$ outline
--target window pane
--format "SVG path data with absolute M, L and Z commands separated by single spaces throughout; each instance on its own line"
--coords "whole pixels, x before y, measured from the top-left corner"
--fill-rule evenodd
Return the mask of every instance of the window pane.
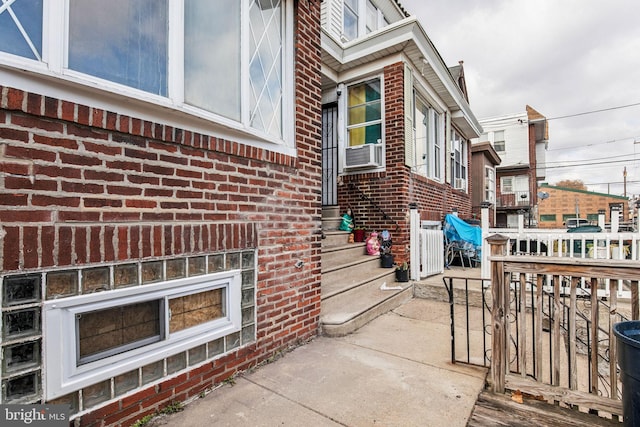
M 283 98 L 282 55 L 282 12 L 280 0 L 253 0 L 249 9 L 250 19 L 250 60 L 249 69 L 251 93 L 250 100 L 250 123 L 253 128 L 264 131 L 276 137 L 282 138 L 282 102 Z
M 32 59 L 40 60 L 42 49 L 42 24 L 43 4 L 42 0 L 17 0 L 14 2 L 0 2 L 0 51 L 9 53 Z
M 367 3 L 367 15 L 366 28 L 368 33 L 374 31 L 378 29 L 378 11 L 376 7 L 369 0 Z
M 237 0 L 186 0 L 185 5 L 185 43 L 184 48 L 185 102 L 235 120 L 241 120 L 241 67 L 241 2 Z
M 357 0 L 345 0 L 343 10 L 343 31 L 344 35 L 348 40 L 352 40 L 358 37 L 358 25 L 357 4 Z
M 216 289 L 175 298 L 169 301 L 170 316 L 169 329 L 170 333 L 182 330 L 208 322 L 225 316 L 225 302 L 224 289 Z
M 349 146 L 354 146 L 363 144 L 380 143 L 382 140 L 382 131 L 381 118 L 382 116 L 381 105 L 380 79 L 374 79 L 369 81 L 349 87 L 347 100 L 348 106 Z M 369 124 L 366 126 L 357 126 L 365 123 Z M 354 125 L 358 127 L 350 127 Z
M 77 334 L 79 342 L 78 357 L 78 364 L 99 359 L 144 345 L 148 343 L 160 340 L 161 328 L 161 316 L 160 312 L 162 304 L 160 300 L 155 300 L 127 305 L 91 312 L 83 313 L 77 316 Z
M 71 69 L 162 96 L 167 96 L 167 0 L 112 0 L 107 2 L 100 0 L 70 0 L 69 25 L 69 50 L 68 65 Z

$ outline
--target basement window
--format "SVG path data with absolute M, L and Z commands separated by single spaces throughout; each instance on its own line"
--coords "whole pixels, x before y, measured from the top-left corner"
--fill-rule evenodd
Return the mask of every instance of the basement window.
M 240 269 L 138 286 L 47 301 L 44 305 L 44 345 L 46 366 L 46 396 L 48 400 L 130 371 L 225 336 L 242 331 L 242 284 Z

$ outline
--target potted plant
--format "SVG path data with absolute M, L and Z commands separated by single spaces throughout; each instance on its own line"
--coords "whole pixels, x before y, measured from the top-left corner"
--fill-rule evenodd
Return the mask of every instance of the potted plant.
M 397 267 L 395 273 L 397 282 L 408 282 L 409 280 L 409 271 L 408 264 L 409 263 L 405 262 L 404 263 L 398 266 Z

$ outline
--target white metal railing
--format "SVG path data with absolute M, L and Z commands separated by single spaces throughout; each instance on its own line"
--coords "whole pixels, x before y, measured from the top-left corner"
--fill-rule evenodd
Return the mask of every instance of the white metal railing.
M 571 233 L 564 229 L 545 229 L 523 228 L 523 221 L 519 221 L 520 226 L 516 228 L 487 228 L 483 227 L 482 278 L 489 278 L 488 268 L 489 264 L 488 260 L 489 248 L 485 238 L 489 235 L 499 234 L 509 238 L 507 249 L 510 255 L 520 255 L 525 254 L 552 257 L 563 257 L 593 259 L 622 259 L 640 261 L 640 232 L 615 232 Z M 610 297 L 610 281 L 606 278 L 598 289 L 597 296 L 602 297 Z M 623 298 L 631 298 L 630 292 L 627 287 L 622 286 L 617 289 L 617 296 Z M 589 293 L 588 285 L 583 282 L 578 286 L 580 292 Z

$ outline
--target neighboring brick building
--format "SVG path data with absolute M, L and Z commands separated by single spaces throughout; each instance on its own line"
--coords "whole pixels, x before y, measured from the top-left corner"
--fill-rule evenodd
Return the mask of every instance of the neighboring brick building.
M 605 214 L 605 222 L 609 223 L 611 219 L 611 207 L 620 208 L 620 221 L 629 221 L 628 204 L 629 200 L 625 197 L 568 188 L 559 187 L 542 184 L 539 190 L 548 194 L 548 198 L 539 202 L 539 228 L 563 228 L 567 219 L 576 217 L 585 219 L 596 225 L 598 224 L 598 213 L 602 210 Z
M 471 167 L 472 207 L 473 213 L 476 218 L 481 218 L 481 210 L 484 203 L 490 204 L 489 211 L 489 225 L 494 227 L 496 208 L 496 167 L 500 164 L 501 160 L 492 145 L 487 141 L 472 144 L 471 148 L 472 156 Z
M 320 193 L 321 181 L 320 1 L 301 1 L 185 3 L 184 15 L 161 0 L 135 2 L 128 10 L 116 11 L 110 3 L 54 2 L 47 8 L 25 8 L 30 2 L 10 3 L 0 14 L 15 13 L 25 31 L 11 25 L 0 29 L 0 78 L 0 280 L 2 284 L 2 403 L 68 403 L 79 426 L 126 425 L 171 403 L 191 399 L 220 382 L 317 333 L 320 309 Z M 255 51 L 240 27 L 241 19 L 258 38 Z
M 462 63 L 448 69 L 418 20 L 412 17 L 394 0 L 364 1 L 324 0 L 322 4 L 323 94 L 323 206 L 338 206 L 344 211 L 351 207 L 357 224 L 369 230 L 389 229 L 394 243 L 392 249 L 398 263 L 409 259 L 409 205 L 416 206 L 423 220 L 443 221 L 445 214 L 457 209 L 461 217 L 468 218 L 472 214 L 469 179 L 470 148 L 469 140 L 481 134 L 481 128 L 469 105 Z

